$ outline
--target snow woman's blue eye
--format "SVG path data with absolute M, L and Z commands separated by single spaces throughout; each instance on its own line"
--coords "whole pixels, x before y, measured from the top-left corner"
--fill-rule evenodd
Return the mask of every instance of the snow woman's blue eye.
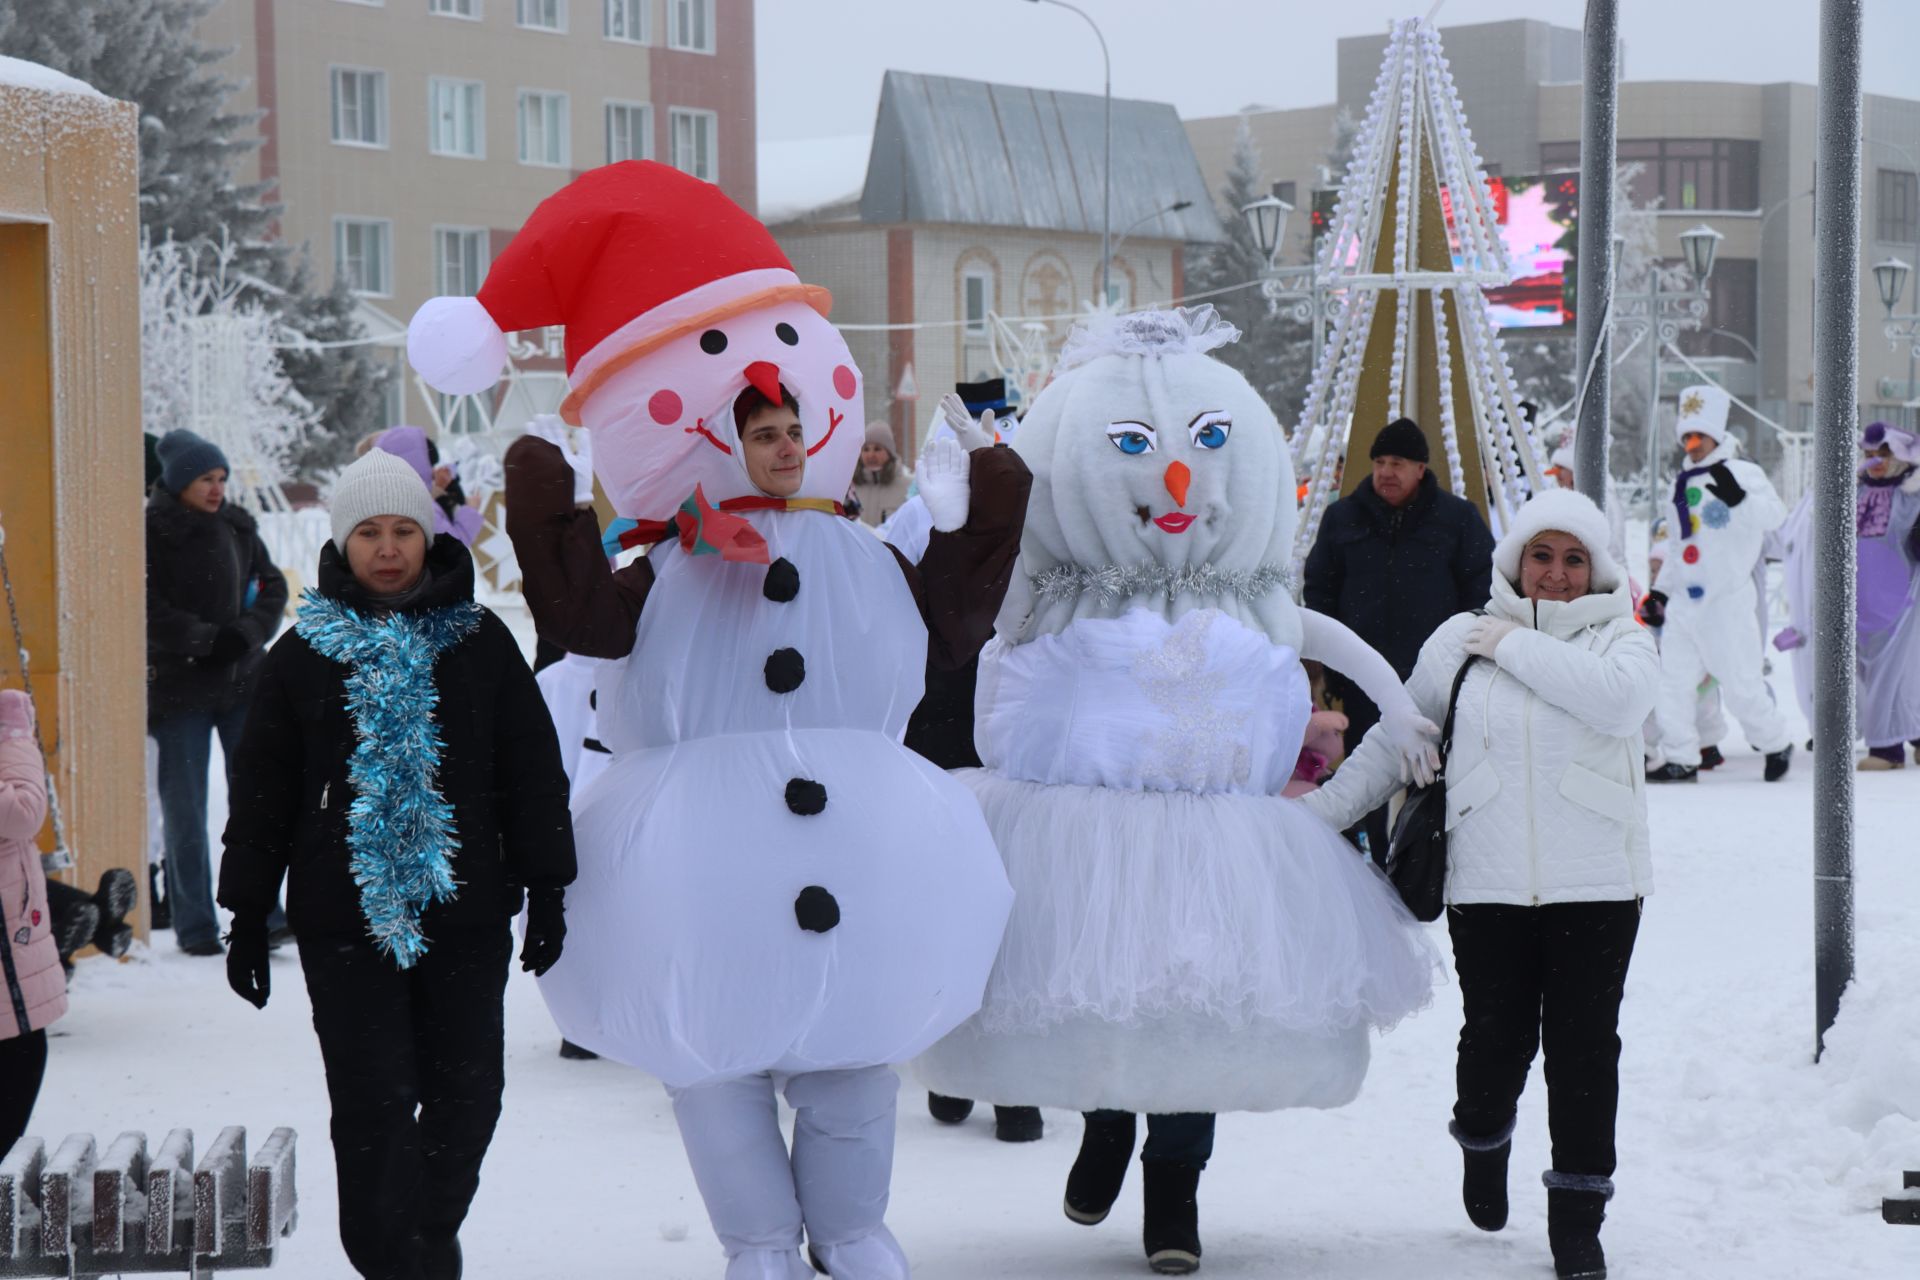
M 1107 432 L 1108 439 L 1125 455 L 1137 456 L 1153 452 L 1157 447 L 1156 434 L 1152 428 L 1140 423 L 1125 422 L 1111 424 Z
M 1227 443 L 1232 425 L 1230 419 L 1217 413 L 1202 413 L 1190 425 L 1191 438 L 1196 447 L 1208 450 L 1218 450 Z

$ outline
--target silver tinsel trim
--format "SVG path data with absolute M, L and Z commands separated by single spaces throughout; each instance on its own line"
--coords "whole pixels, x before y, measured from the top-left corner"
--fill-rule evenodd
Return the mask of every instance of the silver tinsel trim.
M 1072 599 L 1084 594 L 1095 594 L 1103 603 L 1112 604 L 1143 595 L 1171 598 L 1185 593 L 1204 598 L 1235 596 L 1250 600 L 1265 596 L 1288 585 L 1288 572 L 1284 567 L 1268 564 L 1249 570 L 1224 570 L 1209 566 L 1174 567 L 1157 565 L 1123 566 L 1061 565 L 1029 577 L 1038 598 L 1049 602 Z

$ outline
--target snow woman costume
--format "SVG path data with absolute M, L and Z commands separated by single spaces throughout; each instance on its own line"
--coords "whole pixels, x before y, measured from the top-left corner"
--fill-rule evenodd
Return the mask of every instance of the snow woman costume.
M 1302 658 L 1319 658 L 1354 676 L 1386 710 L 1384 727 L 1424 777 L 1433 727 L 1415 711 L 1387 663 L 1338 622 L 1296 607 L 1286 584 L 1297 513 L 1288 443 L 1272 413 L 1241 375 L 1207 354 L 1239 334 L 1205 307 L 1096 317 L 1068 336 L 1052 383 L 1033 401 L 1012 447 L 1031 466 L 1035 481 L 1014 585 L 980 665 L 974 736 L 985 768 L 956 773 L 979 797 L 1017 895 L 981 1012 L 919 1059 L 917 1071 L 938 1093 L 1094 1112 L 1068 1194 L 1068 1216 L 1090 1224 L 1107 1216 L 1132 1148 L 1132 1112 L 1149 1113 L 1147 1250 L 1157 1270 L 1192 1269 L 1199 1251 L 1191 1197 L 1212 1138 L 1210 1112 L 1341 1106 L 1355 1098 L 1368 1068 L 1370 1035 L 1426 1003 L 1434 957 L 1384 877 L 1298 802 L 1280 797 L 1296 765 L 1312 705 Z M 1161 1212 L 1173 1201 L 1185 1204 L 1184 1224 Z
M 591 170 L 542 203 L 494 265 L 477 298 L 433 300 L 413 320 L 409 355 L 430 383 L 450 392 L 490 385 L 501 369 L 503 330 L 564 323 L 571 390 L 560 413 L 590 433 L 593 470 L 620 520 L 603 534 L 592 511 L 578 508 L 570 457 L 545 439 L 519 440 L 507 454 L 507 520 L 540 634 L 569 652 L 599 658 L 598 731 L 614 759 L 576 807 L 581 877 L 568 896 L 569 945 L 541 991 L 567 1040 L 655 1074 L 669 1087 L 686 1150 L 733 1280 L 807 1280 L 801 1236 L 837 1280 L 896 1280 L 908 1264 L 885 1225 L 898 1080 L 886 1064 L 909 1059 L 976 1010 L 1012 896 L 979 810 L 963 787 L 900 744 L 928 665 L 963 665 L 987 638 L 1016 555 L 1029 477 L 1009 450 L 928 450 L 918 474 L 936 529 L 915 565 L 840 513 L 864 435 L 861 380 L 820 289 L 802 284 L 766 229 L 712 186 L 659 163 L 630 161 Z M 791 398 L 805 441 L 804 471 L 793 494 L 777 498 L 750 481 L 734 408 L 751 387 L 771 407 Z M 797 1111 L 791 1153 L 779 1129 L 776 1089 Z M 608 551 L 647 543 L 653 552 L 614 573 Z

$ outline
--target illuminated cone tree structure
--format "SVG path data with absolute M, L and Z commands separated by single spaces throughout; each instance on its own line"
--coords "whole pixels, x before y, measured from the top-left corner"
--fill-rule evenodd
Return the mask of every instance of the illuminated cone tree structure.
M 1441 486 L 1470 500 L 1499 528 L 1527 493 L 1542 486 L 1542 449 L 1520 414 L 1514 383 L 1482 290 L 1509 283 L 1513 274 L 1497 228 L 1495 205 L 1435 29 L 1419 19 L 1394 23 L 1382 67 L 1329 225 L 1319 244 L 1319 276 L 1343 300 L 1331 339 L 1322 350 L 1294 438 L 1296 468 L 1309 484 L 1295 555 L 1302 563 L 1329 503 L 1369 474 L 1367 450 L 1378 428 L 1403 415 L 1421 424 Z

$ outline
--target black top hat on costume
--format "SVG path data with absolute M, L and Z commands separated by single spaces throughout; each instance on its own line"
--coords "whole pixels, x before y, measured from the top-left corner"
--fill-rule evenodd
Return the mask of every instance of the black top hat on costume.
M 955 389 L 969 412 L 976 416 L 989 409 L 998 414 L 1009 409 L 1004 378 L 992 378 L 973 382 L 956 383 Z

